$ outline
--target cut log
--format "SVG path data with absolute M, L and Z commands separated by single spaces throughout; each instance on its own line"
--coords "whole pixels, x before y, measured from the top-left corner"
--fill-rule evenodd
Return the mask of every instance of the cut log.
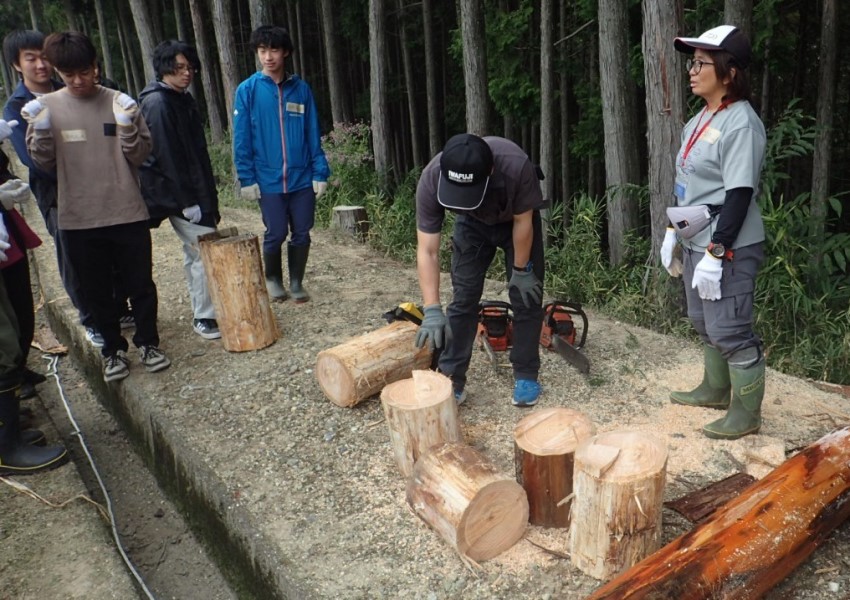
M 579 443 L 595 434 L 595 427 L 585 414 L 567 408 L 556 407 L 536 411 L 521 420 L 514 429 L 516 477 L 527 493 L 529 505 L 529 520 L 531 524 L 547 527 L 568 527 L 570 520 L 570 504 L 568 500 L 573 490 L 574 453 Z
M 680 598 L 695 600 L 712 598 L 759 599 L 808 557 L 850 514 L 850 428 L 844 428 L 827 435 L 786 461 L 764 478 L 754 483 L 739 496 L 719 509 L 705 522 L 678 538 L 599 589 L 590 597 L 594 600 Z
M 414 464 L 419 457 L 432 447 L 447 442 L 462 442 L 462 436 L 458 420 L 457 404 L 454 398 L 451 380 L 444 375 L 433 371 L 414 370 L 411 378 L 397 381 L 386 386 L 380 394 L 384 412 L 389 429 L 395 460 L 404 478 L 411 476 Z
M 749 486 L 755 481 L 755 477 L 744 473 L 736 473 L 731 476 L 689 493 L 675 500 L 666 502 L 664 506 L 677 512 L 693 523 L 697 523 L 709 517 L 721 506 L 741 494 L 743 490 Z
M 414 369 L 427 369 L 431 363 L 431 352 L 427 345 L 420 349 L 416 348 L 414 342 L 419 325 L 406 321 L 396 321 L 372 332 L 351 339 L 337 346 L 320 352 L 317 357 L 316 376 L 321 389 L 329 400 L 340 407 L 351 407 L 377 393 L 387 384 L 410 377 Z
M 447 443 L 433 448 L 417 461 L 407 487 L 407 502 L 418 516 L 441 535 L 457 552 L 476 561 L 491 559 L 514 545 L 526 531 L 528 517 L 528 504 L 524 490 L 515 480 L 499 473 L 496 467 L 482 454 L 470 447 L 459 443 Z
M 262 349 L 272 344 L 280 337 L 278 327 L 271 309 L 265 285 L 257 235 L 238 235 L 236 228 L 226 228 L 199 237 L 198 241 L 202 260 L 206 272 L 209 291 L 215 310 L 224 348 L 229 351 L 236 352 Z
M 365 241 L 369 228 L 369 221 L 365 207 L 359 206 L 341 205 L 333 208 L 331 226 L 334 228 L 339 229 L 351 235 L 360 241 Z
M 599 579 L 605 579 L 638 562 L 660 547 L 662 507 L 666 473 L 667 450 L 665 445 L 647 433 L 632 431 L 616 431 L 597 435 L 582 442 L 576 449 L 570 536 L 571 557 L 574 565 L 587 574 Z

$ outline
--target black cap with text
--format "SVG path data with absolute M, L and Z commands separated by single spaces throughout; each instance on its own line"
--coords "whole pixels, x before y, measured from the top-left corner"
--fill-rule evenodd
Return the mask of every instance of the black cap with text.
M 438 202 L 446 208 L 460 210 L 474 210 L 480 206 L 485 195 L 493 168 L 493 154 L 487 142 L 478 136 L 464 133 L 453 136 L 445 145 L 440 160 L 440 176 L 437 193 Z

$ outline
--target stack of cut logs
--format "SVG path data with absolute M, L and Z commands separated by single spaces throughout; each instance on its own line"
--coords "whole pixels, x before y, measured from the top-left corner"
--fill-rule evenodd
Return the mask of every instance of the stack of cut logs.
M 694 529 L 659 550 L 667 461 L 667 446 L 645 432 L 617 431 L 598 434 L 586 415 L 566 408 L 551 408 L 533 411 L 515 425 L 514 438 L 516 479 L 503 474 L 487 457 L 464 443 L 450 380 L 437 372 L 424 370 L 431 362 L 430 352 L 413 348 L 417 325 L 398 322 L 320 353 L 316 373 L 323 391 L 334 404 L 351 407 L 380 390 L 396 464 L 407 481 L 407 500 L 414 511 L 463 557 L 477 561 L 487 560 L 512 547 L 524 534 L 527 524 L 568 529 L 570 556 L 574 566 L 597 579 L 613 579 L 594 593 L 592 599 L 635 598 L 758 598 L 802 562 L 850 513 L 850 427 L 829 434 L 720 507 Z

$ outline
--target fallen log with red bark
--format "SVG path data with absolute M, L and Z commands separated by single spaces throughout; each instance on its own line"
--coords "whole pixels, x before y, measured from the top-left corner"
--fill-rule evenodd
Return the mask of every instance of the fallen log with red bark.
M 751 485 L 738 497 L 719 509 L 705 522 L 622 573 L 592 594 L 587 600 L 663 598 L 686 598 L 693 600 L 716 598 L 754 599 L 760 598 L 804 561 L 850 514 L 850 428 L 844 428 L 825 436 L 782 464 L 761 480 Z

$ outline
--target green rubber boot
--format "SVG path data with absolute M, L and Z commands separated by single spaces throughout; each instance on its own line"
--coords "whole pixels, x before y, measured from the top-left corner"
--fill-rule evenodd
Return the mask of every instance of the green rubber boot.
M 728 408 L 730 404 L 730 373 L 727 361 L 717 349 L 707 344 L 704 347 L 704 373 L 703 380 L 698 387 L 688 392 L 674 391 L 670 393 L 671 402 L 689 406 L 722 409 Z
M 765 362 L 762 360 L 754 366 L 744 369 L 730 367 L 729 371 L 731 376 L 732 396 L 729 408 L 725 416 L 703 427 L 703 432 L 708 438 L 733 440 L 759 431 L 761 424 L 761 417 L 760 410 L 764 395 L 765 385 Z

